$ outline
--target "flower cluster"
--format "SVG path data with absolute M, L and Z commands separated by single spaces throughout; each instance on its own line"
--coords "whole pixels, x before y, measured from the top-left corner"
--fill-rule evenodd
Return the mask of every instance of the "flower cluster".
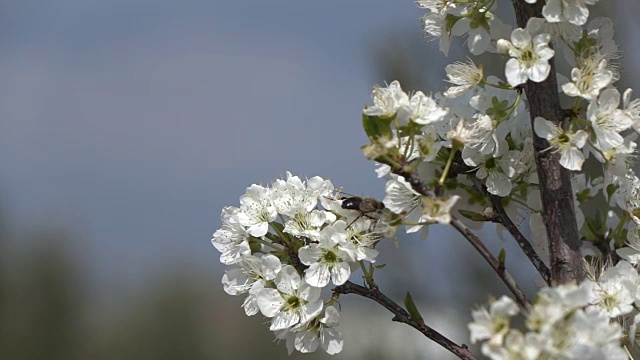
M 368 263 L 374 263 L 378 254 L 375 246 L 389 228 L 382 225 L 382 214 L 371 211 L 365 212 L 342 207 L 344 200 L 338 197 L 332 183 L 319 177 L 314 177 L 304 181 L 288 172 L 286 180 L 277 179 L 270 187 L 251 185 L 240 199 L 240 207 L 227 207 L 221 212 L 222 227 L 213 233 L 212 244 L 221 253 L 220 262 L 229 266 L 222 279 L 224 290 L 231 295 L 247 295 L 242 306 L 248 316 L 260 313 L 270 319 L 270 330 L 274 331 L 278 339 L 286 340 L 289 351 L 314 352 L 320 345 L 329 355 L 342 351 L 343 342 L 342 336 L 336 327 L 339 323 L 339 313 L 332 300 L 323 301 L 321 290 L 330 284 L 341 285 L 347 281 L 354 270 Z
M 494 360 L 503 360 L 522 359 L 526 360 L 547 359 L 578 359 L 627 360 L 627 353 L 620 347 L 621 329 L 619 324 L 610 322 L 610 317 L 598 307 L 589 304 L 589 299 L 598 292 L 587 282 L 580 286 L 568 285 L 541 289 L 531 311 L 524 311 L 526 332 L 511 327 L 511 319 L 520 312 L 515 302 L 505 295 L 492 303 L 489 309 L 480 308 L 472 312 L 474 321 L 469 326 L 472 343 L 482 341 L 482 353 Z
M 541 289 L 531 309 L 522 311 L 526 321 L 527 333 L 510 327 L 510 319 L 521 311 L 513 300 L 505 296 L 492 303 L 489 310 L 483 307 L 472 312 L 474 322 L 469 324 L 472 342 L 482 341 L 482 353 L 495 360 L 512 359 L 614 359 L 627 360 L 627 353 L 621 346 L 621 341 L 627 348 L 636 345 L 639 333 L 637 327 L 640 322 L 640 313 L 637 309 L 640 302 L 640 275 L 631 263 L 623 260 L 614 265 L 610 262 L 592 263 L 589 267 L 588 278 L 579 285 L 568 285 Z

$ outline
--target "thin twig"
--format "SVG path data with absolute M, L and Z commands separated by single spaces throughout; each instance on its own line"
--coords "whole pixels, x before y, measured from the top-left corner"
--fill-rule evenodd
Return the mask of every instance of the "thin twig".
M 524 309 L 529 309 L 530 304 L 524 293 L 518 286 L 515 281 L 496 257 L 491 254 L 478 236 L 477 236 L 452 214 L 450 224 L 467 239 L 494 270 L 513 294 L 520 306 Z M 414 190 L 424 196 L 430 196 L 434 197 L 435 195 L 422 181 L 416 171 L 412 172 L 406 171 L 405 168 L 391 170 L 396 174 L 403 176 L 411 185 Z
M 519 228 L 515 225 L 506 212 L 502 204 L 500 197 L 487 192 L 486 187 L 474 174 L 470 174 L 470 177 L 477 189 L 484 193 L 489 199 L 493 208 L 495 220 L 504 226 L 515 240 L 537 270 L 547 284 L 547 285 L 551 285 L 551 273 L 549 269 L 542 260 L 526 237 L 520 232 Z
M 463 235 L 480 254 L 489 264 L 503 281 L 516 298 L 516 302 L 524 309 L 530 309 L 530 304 L 524 292 L 520 289 L 511 275 L 506 271 L 505 267 L 486 247 L 479 237 L 475 235 L 472 231 L 452 214 L 450 223 L 457 231 Z
M 461 359 L 468 360 L 478 360 L 465 345 L 458 345 L 423 322 L 418 322 L 412 319 L 407 311 L 385 295 L 377 288 L 372 289 L 347 281 L 346 283 L 333 289 L 333 292 L 339 294 L 356 294 L 372 300 L 381 305 L 391 312 L 395 316 L 391 320 L 411 326 L 420 332 L 425 336 L 443 347 Z

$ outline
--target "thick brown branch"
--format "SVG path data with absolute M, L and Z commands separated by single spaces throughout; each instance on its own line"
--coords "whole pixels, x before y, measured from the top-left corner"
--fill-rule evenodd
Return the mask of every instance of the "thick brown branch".
M 418 322 L 413 320 L 408 312 L 377 289 L 372 289 L 347 281 L 346 283 L 333 289 L 334 293 L 341 294 L 356 294 L 372 300 L 381 305 L 394 314 L 393 321 L 404 323 L 414 328 L 420 332 L 426 337 L 432 340 L 446 349 L 461 359 L 470 360 L 477 360 L 477 358 L 469 351 L 465 345 L 458 345 L 422 322 Z
M 500 197 L 487 192 L 486 187 L 474 174 L 470 174 L 471 180 L 473 181 L 476 188 L 487 196 L 491 203 L 493 208 L 495 220 L 504 226 L 515 240 L 537 270 L 547 284 L 547 285 L 551 285 L 551 272 L 542 260 L 526 237 L 520 232 L 519 228 L 515 225 L 506 212 L 504 208 Z
M 583 262 L 581 253 L 570 179 L 570 173 L 559 164 L 559 155 L 551 151 L 543 151 L 549 147 L 548 141 L 537 136 L 534 131 L 533 140 L 543 208 L 543 218 L 546 228 L 549 245 L 552 284 L 559 284 L 579 282 L 584 278 Z M 554 61 L 550 61 L 551 68 L 549 76 L 544 82 L 536 83 L 528 80 L 524 87 L 527 96 L 532 126 L 535 118 L 540 116 L 558 125 L 562 122 L 564 114 L 559 102 Z M 535 4 L 528 4 L 524 1 L 513 1 L 518 25 L 524 29 L 529 19 L 533 17 L 541 17 L 541 10 L 544 2 L 539 1 Z
M 451 225 L 468 240 L 499 276 L 512 293 L 520 306 L 524 309 L 528 309 L 530 305 L 523 291 L 518 286 L 514 280 L 495 256 L 493 256 L 478 237 L 452 214 L 451 217 Z M 436 196 L 421 180 L 416 172 L 409 172 L 402 168 L 391 170 L 396 174 L 403 176 L 411 185 L 414 190 L 424 196 Z

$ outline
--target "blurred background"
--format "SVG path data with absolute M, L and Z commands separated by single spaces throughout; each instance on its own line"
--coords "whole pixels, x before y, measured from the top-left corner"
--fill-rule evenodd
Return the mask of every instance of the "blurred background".
M 319 174 L 351 193 L 382 197 L 384 187 L 358 149 L 367 142 L 360 123 L 361 108 L 370 102 L 371 86 L 399 79 L 406 90 L 443 91 L 443 66 L 468 55 L 458 41 L 447 59 L 438 50 L 437 42 L 424 42 L 419 19 L 425 13 L 410 1 L 356 0 L 348 1 L 92 0 L 4 0 L 0 6 L 0 282 L 0 359 L 134 359 L 138 360 L 273 359 L 326 359 L 326 354 L 288 356 L 284 344 L 276 344 L 262 317 L 246 317 L 241 308 L 242 298 L 226 296 L 220 283 L 224 270 L 209 238 L 220 225 L 219 215 L 224 205 L 235 205 L 247 186 L 283 176 L 287 170 L 307 178 Z M 378 283 L 383 291 L 400 303 L 405 292 L 411 291 L 428 323 L 458 343 L 467 343 L 471 308 L 507 291 L 464 240 L 444 228 L 434 227 L 426 242 L 411 237 L 383 245 Z M 406 326 L 390 322 L 391 315 L 364 298 L 342 297 L 344 350 L 336 359 L 454 359 Z M 623 48 L 621 89 L 637 84 L 638 47 L 636 43 L 638 3 L 621 1 L 593 11 L 616 17 L 617 37 Z M 533 292 L 537 279 L 516 245 L 500 240 L 491 227 L 482 233 L 492 251 L 507 248 L 507 264 L 523 287 Z M 500 10 L 504 21 L 513 21 L 509 8 Z

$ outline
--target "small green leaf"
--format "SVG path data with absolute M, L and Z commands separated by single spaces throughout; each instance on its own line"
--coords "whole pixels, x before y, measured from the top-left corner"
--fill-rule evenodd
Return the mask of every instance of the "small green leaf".
M 424 324 L 424 320 L 421 315 L 412 299 L 410 292 L 407 292 L 404 300 L 405 306 L 410 315 L 411 319 L 419 324 Z
M 608 185 L 606 189 L 607 189 L 608 199 L 610 199 L 614 192 L 618 189 L 618 185 L 614 184 L 609 184 L 611 185 Z
M 391 138 L 392 134 L 391 127 L 392 118 L 385 118 L 377 116 L 369 116 L 363 114 L 363 127 L 367 135 L 374 144 L 378 139 L 383 138 Z
M 381 269 L 385 267 L 387 265 L 385 264 L 378 264 L 380 265 L 375 265 L 374 268 L 377 269 Z
M 463 210 L 459 210 L 459 213 L 466 218 L 467 218 L 474 221 L 487 221 L 487 220 L 484 215 L 477 212 L 461 209 Z
M 590 189 L 584 189 L 584 190 L 577 192 L 576 193 L 576 198 L 580 204 L 582 204 L 587 201 L 591 198 L 590 193 Z
M 506 255 L 506 250 L 503 248 L 502 247 L 499 253 L 498 258 L 500 266 L 500 267 L 504 268 L 505 267 Z

